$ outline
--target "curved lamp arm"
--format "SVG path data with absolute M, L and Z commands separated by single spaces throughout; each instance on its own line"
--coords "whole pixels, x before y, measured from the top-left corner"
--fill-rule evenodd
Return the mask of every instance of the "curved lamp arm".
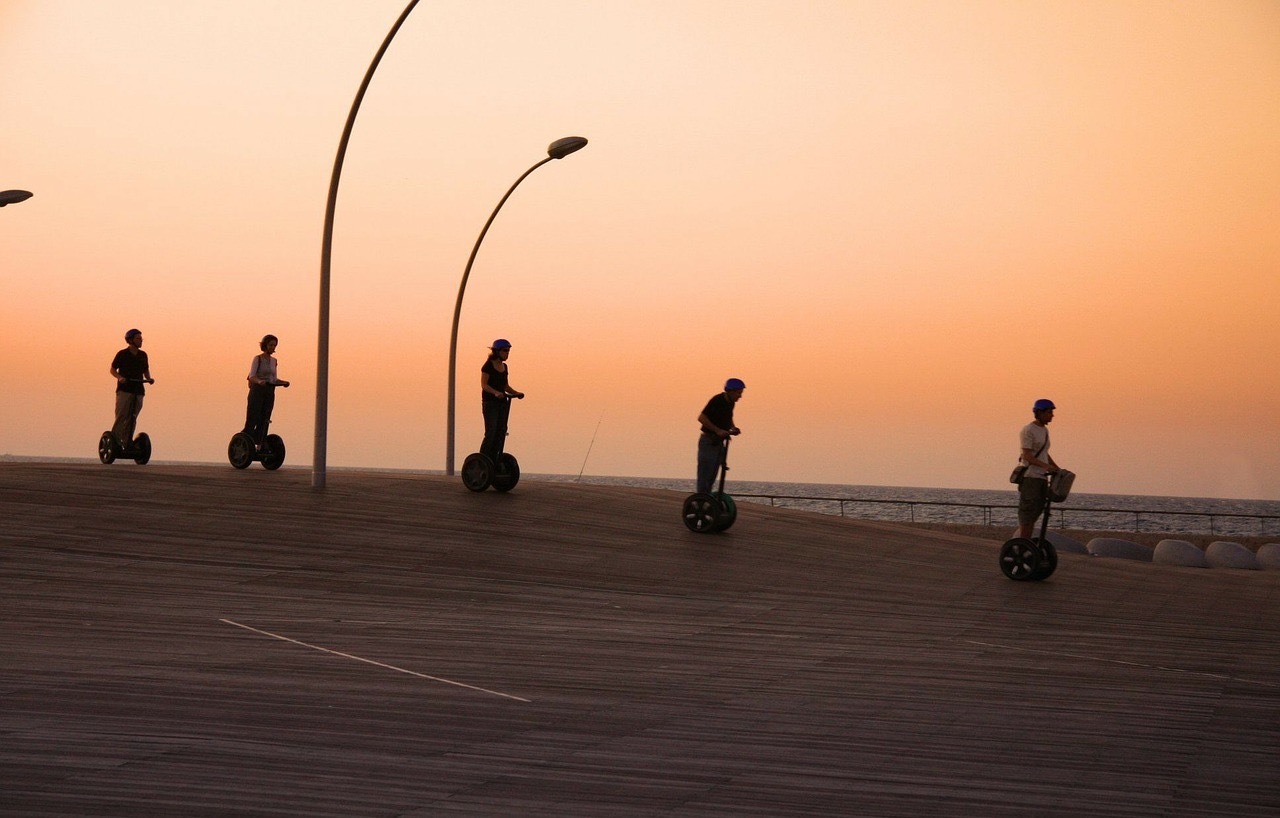
M 10 204 L 19 203 L 33 197 L 32 193 L 27 190 L 10 190 L 0 191 L 0 208 Z
M 456 376 L 456 362 L 457 340 L 461 309 L 466 286 L 475 259 L 482 242 L 499 211 L 521 182 L 537 169 L 554 159 L 560 159 L 586 146 L 589 141 L 582 137 L 572 136 L 556 140 L 547 149 L 548 156 L 536 163 L 527 170 L 511 185 L 487 219 L 471 251 L 461 280 L 452 321 L 449 359 L 446 458 L 446 475 L 453 475 L 455 458 Z

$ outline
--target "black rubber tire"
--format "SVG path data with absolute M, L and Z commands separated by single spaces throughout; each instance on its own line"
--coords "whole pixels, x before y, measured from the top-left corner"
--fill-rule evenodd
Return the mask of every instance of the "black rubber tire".
M 720 530 L 717 525 L 725 513 L 723 503 L 713 495 L 705 493 L 695 493 L 687 497 L 683 504 L 682 515 L 684 523 L 689 530 L 698 533 L 710 533 Z
M 281 467 L 285 461 L 286 453 L 285 443 L 279 435 L 269 434 L 266 438 L 263 446 L 261 460 L 263 467 L 268 470 L 275 470 Z
M 493 464 L 486 455 L 479 453 L 472 453 L 465 460 L 459 473 L 466 488 L 474 492 L 482 492 L 488 489 L 492 482 L 494 469 Z
M 722 492 L 716 492 L 712 495 L 718 499 L 723 507 L 723 512 L 719 520 L 716 525 L 717 530 L 722 531 L 726 530 L 732 526 L 736 520 L 737 512 L 736 507 L 736 503 L 729 494 Z
M 135 436 L 133 448 L 133 458 L 135 463 L 139 465 L 146 465 L 150 460 L 152 453 L 152 445 L 149 437 L 145 432 Z
M 1037 537 L 1032 539 L 1041 551 L 1041 560 L 1040 564 L 1029 578 L 1033 581 L 1042 581 L 1053 574 L 1058 564 L 1058 556 L 1055 547 L 1047 540 Z
M 114 435 L 111 431 L 105 431 L 100 438 L 98 450 L 100 461 L 104 464 L 109 464 L 113 463 L 117 456 L 118 450 Z
M 253 463 L 255 454 L 255 447 L 250 435 L 242 432 L 234 434 L 228 446 L 228 460 L 233 467 L 239 470 L 245 469 Z
M 1033 539 L 1025 538 L 1014 538 L 1005 542 L 1000 551 L 999 562 L 1001 570 L 1005 576 L 1014 581 L 1027 581 L 1033 579 L 1033 575 L 1038 570 L 1043 559 L 1043 552 Z
M 498 464 L 492 476 L 492 487 L 498 492 L 508 492 L 518 484 L 520 477 L 520 469 L 517 459 L 509 453 L 504 453 L 500 455 Z

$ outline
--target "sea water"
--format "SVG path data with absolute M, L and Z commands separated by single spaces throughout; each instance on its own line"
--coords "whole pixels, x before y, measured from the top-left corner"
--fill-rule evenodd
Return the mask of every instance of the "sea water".
M 930 522 L 1015 527 L 1018 493 L 1012 484 L 1008 490 L 987 490 L 746 481 L 734 481 L 729 491 L 739 502 L 752 502 L 842 516 L 894 522 Z M 1280 538 L 1280 501 L 1077 493 L 1072 493 L 1065 503 L 1054 506 L 1053 527 L 1082 529 Z M 692 493 L 695 483 L 690 479 L 547 475 L 525 475 L 532 479 L 665 489 Z

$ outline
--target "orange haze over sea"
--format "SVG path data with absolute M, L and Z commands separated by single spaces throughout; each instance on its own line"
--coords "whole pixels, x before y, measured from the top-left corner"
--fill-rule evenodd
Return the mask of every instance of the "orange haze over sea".
M 1076 491 L 1280 499 L 1280 397 L 1273 363 L 1280 338 L 1280 5 L 1270 0 L 894 2 L 758 0 L 422 0 L 388 50 L 359 113 L 344 169 L 334 236 L 329 466 L 443 468 L 449 328 L 459 279 L 477 233 L 504 192 L 559 136 L 585 135 L 590 145 L 526 178 L 495 220 L 471 272 L 459 336 L 458 462 L 479 444 L 478 369 L 493 338 L 512 339 L 512 384 L 529 396 L 514 407 L 509 445 L 527 472 L 574 473 L 598 474 L 693 477 L 696 414 L 729 375 L 746 380 L 731 479 L 1000 489 L 1034 398 L 1057 401 L 1052 454 L 1079 475 Z M 289 466 L 312 461 L 319 260 L 325 197 L 342 124 L 370 59 L 405 4 L 399 0 L 267 2 L 240 0 L 0 0 L 0 189 L 30 189 L 33 199 L 0 209 L 0 347 L 10 386 L 0 414 L 0 455 L 93 457 L 114 405 L 107 369 L 127 327 L 142 327 L 155 378 L 140 420 L 160 460 L 224 461 L 227 440 L 243 423 L 246 372 L 263 333 L 279 335 L 280 374 L 295 385 L 279 395 L 273 428 L 289 441 Z

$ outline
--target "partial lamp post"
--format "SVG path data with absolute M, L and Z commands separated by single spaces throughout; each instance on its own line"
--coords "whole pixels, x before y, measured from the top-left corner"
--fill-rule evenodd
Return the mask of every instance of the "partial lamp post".
M 6 190 L 0 192 L 0 207 L 25 201 L 33 196 L 31 192 L 23 190 Z
M 325 488 L 327 475 L 327 448 L 331 268 L 332 244 L 338 189 L 346 151 L 358 111 L 367 89 L 382 58 L 397 33 L 420 0 L 410 0 L 384 39 L 372 60 L 358 89 L 344 125 L 332 171 L 326 205 L 322 242 L 320 276 L 317 345 L 317 363 L 313 466 L 312 471 L 312 485 L 316 488 Z
M 445 474 L 454 475 L 455 451 L 456 379 L 456 363 L 457 341 L 461 309 L 466 286 L 476 255 L 489 228 L 500 210 L 519 184 L 538 168 L 554 159 L 560 159 L 585 147 L 588 143 L 587 138 L 571 136 L 556 140 L 548 146 L 547 157 L 534 164 L 515 181 L 498 203 L 484 225 L 473 247 L 462 277 L 454 310 L 451 333 L 448 374 L 447 430 Z

